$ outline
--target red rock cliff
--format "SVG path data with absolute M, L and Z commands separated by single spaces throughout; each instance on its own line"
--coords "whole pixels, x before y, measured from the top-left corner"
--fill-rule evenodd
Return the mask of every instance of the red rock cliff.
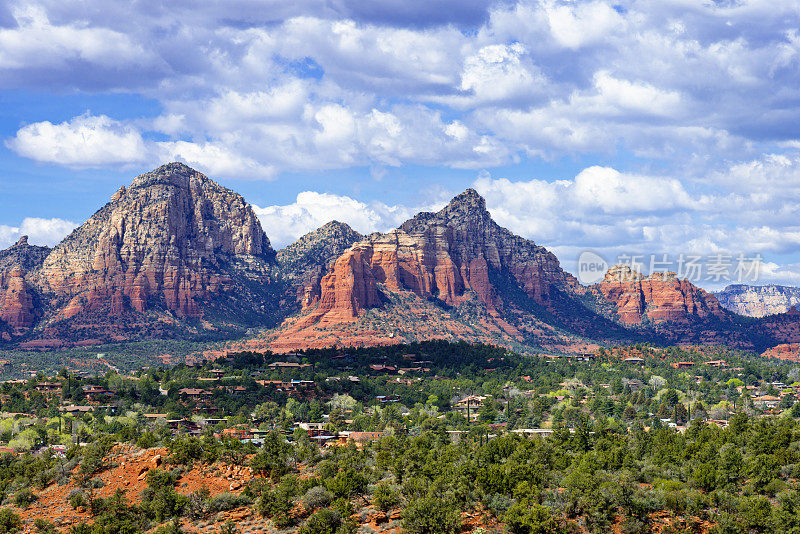
M 241 196 L 220 186 L 205 176 L 180 163 L 171 163 L 136 178 L 128 189 L 121 188 L 106 205 L 54 249 L 45 260 L 39 274 L 38 282 L 46 293 L 54 295 L 59 318 L 70 318 L 84 311 L 102 311 L 116 317 L 127 310 L 142 312 L 154 305 L 168 309 L 179 317 L 197 317 L 204 313 L 199 303 L 219 292 L 231 289 L 231 265 L 250 271 L 249 277 L 257 283 L 269 284 L 269 261 L 275 255 L 252 209 Z
M 654 273 L 648 277 L 633 271 L 627 266 L 614 266 L 607 272 L 603 281 L 592 288 L 615 305 L 620 322 L 625 326 L 639 325 L 647 321 L 654 323 L 663 323 L 670 322 L 687 323 L 694 319 L 702 319 L 710 317 L 725 318 L 726 313 L 713 295 L 685 280 L 679 280 L 675 273 Z
M 339 316 L 356 317 L 363 309 L 378 305 L 377 283 L 392 291 L 409 290 L 422 297 L 437 299 L 448 305 L 457 305 L 465 300 L 465 291 L 473 291 L 481 302 L 492 310 L 503 308 L 503 297 L 491 281 L 494 275 L 509 277 L 530 299 L 544 306 L 549 305 L 552 288 L 557 287 L 576 292 L 583 291 L 573 277 L 561 269 L 555 256 L 545 249 L 498 226 L 486 211 L 484 199 L 471 189 L 453 199 L 447 207 L 437 213 L 421 213 L 390 233 L 371 236 L 354 245 L 336 261 L 331 271 L 323 277 L 318 287 L 308 288 L 306 295 L 320 297 L 307 299 L 306 308 L 316 307 L 315 316 L 334 311 Z
M 4 321 L 11 328 L 13 333 L 20 333 L 32 327 L 42 311 L 37 307 L 38 298 L 36 289 L 29 279 L 32 273 L 41 263 L 50 250 L 46 247 L 30 246 L 27 241 L 27 236 L 23 236 L 15 245 L 6 250 L 0 252 L 0 320 Z

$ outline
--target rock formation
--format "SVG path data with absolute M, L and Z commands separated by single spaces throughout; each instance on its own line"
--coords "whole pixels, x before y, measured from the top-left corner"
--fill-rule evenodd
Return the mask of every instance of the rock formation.
M 621 323 L 627 326 L 641 325 L 645 323 L 684 323 L 711 318 L 725 319 L 727 315 L 715 297 L 686 280 L 680 280 L 674 272 L 659 272 L 646 276 L 634 271 L 629 266 L 619 265 L 609 269 L 602 281 L 592 288 L 615 305 L 617 314 Z
M 756 286 L 741 284 L 734 284 L 715 294 L 721 305 L 725 308 L 737 314 L 755 317 L 762 317 L 786 312 L 793 306 L 800 304 L 800 288 L 795 287 L 774 285 Z
M 346 224 L 338 221 L 331 221 L 322 227 L 303 236 L 294 243 L 277 252 L 277 261 L 284 281 L 288 286 L 289 297 L 295 305 L 293 311 L 297 311 L 298 306 L 306 306 L 319 299 L 319 291 L 321 278 L 328 270 L 336 259 L 351 246 L 362 238 L 361 234 L 355 231 Z
M 357 243 L 335 262 L 333 269 L 321 279 L 317 290 L 312 289 L 305 308 L 317 306 L 317 314 L 321 315 L 333 310 L 338 315 L 357 317 L 362 310 L 379 304 L 377 289 L 379 284 L 391 291 L 410 291 L 423 298 L 435 299 L 450 307 L 465 301 L 467 292 L 472 292 L 488 309 L 499 310 L 505 305 L 502 293 L 490 280 L 495 276 L 508 276 L 533 302 L 546 307 L 550 305 L 553 291 L 581 292 L 582 288 L 572 276 L 561 269 L 555 256 L 544 248 L 511 233 L 494 222 L 485 207 L 485 200 L 470 189 L 455 198 L 439 213 L 421 213 L 392 232 L 373 235 Z
M 119 338 L 120 332 L 130 332 L 136 337 L 165 335 L 163 325 L 201 319 L 234 324 L 272 325 L 280 319 L 274 305 L 275 254 L 252 209 L 241 197 L 181 163 L 172 163 L 135 178 L 130 187 L 120 189 L 111 200 L 52 250 L 30 246 L 22 241 L 2 254 L 0 318 L 15 328 L 36 326 L 37 336 Z
M 32 272 L 39 267 L 50 250 L 48 247 L 33 246 L 28 244 L 27 236 L 22 236 L 17 243 L 8 249 L 0 251 L 0 320 L 7 325 L 6 338 L 12 333 L 21 334 L 34 325 L 41 313 L 37 291 L 29 279 Z
M 252 209 L 241 196 L 220 186 L 205 176 L 180 163 L 171 163 L 136 178 L 129 188 L 121 188 L 108 203 L 55 248 L 45 260 L 40 272 L 40 282 L 45 292 L 53 294 L 63 305 L 59 312 L 60 318 L 70 318 L 84 311 L 102 311 L 116 317 L 129 309 L 142 313 L 152 307 L 162 307 L 178 317 L 199 317 L 203 315 L 201 303 L 216 294 L 234 289 L 232 282 L 237 271 L 259 284 L 268 284 L 274 252 Z

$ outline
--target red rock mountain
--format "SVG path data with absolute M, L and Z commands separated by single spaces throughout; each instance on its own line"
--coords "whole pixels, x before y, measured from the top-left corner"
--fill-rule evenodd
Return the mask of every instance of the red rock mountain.
M 440 337 L 536 345 L 546 339 L 549 346 L 586 333 L 604 335 L 624 330 L 596 312 L 606 304 L 578 283 L 576 279 L 561 268 L 556 257 L 543 247 L 513 234 L 495 223 L 486 209 L 484 199 L 471 188 L 455 198 L 439 213 L 421 213 L 388 234 L 374 234 L 356 243 L 340 256 L 326 274 L 305 288 L 304 314 L 286 323 L 284 329 L 273 337 L 273 348 L 292 348 L 311 342 L 320 345 L 333 342 L 378 343 L 404 336 L 416 339 Z M 561 327 L 567 327 L 573 334 L 556 332 Z
M 494 222 L 485 207 L 485 201 L 472 188 L 453 199 L 447 207 L 437 213 L 421 213 L 390 233 L 374 235 L 356 244 L 338 258 L 332 270 L 320 280 L 318 288 L 311 288 L 311 293 L 320 297 L 307 300 L 306 308 L 316 307 L 316 314 L 332 313 L 346 317 L 356 317 L 364 309 L 379 305 L 378 284 L 391 291 L 408 290 L 423 298 L 436 299 L 449 306 L 455 306 L 467 300 L 466 292 L 472 292 L 489 310 L 503 309 L 503 297 L 490 280 L 493 273 L 507 273 L 531 300 L 543 306 L 549 306 L 554 289 L 572 293 L 583 293 L 582 289 L 574 278 L 560 268 L 557 258 L 544 248 L 511 233 Z
M 179 324 L 183 320 L 232 318 L 254 324 L 270 324 L 276 320 L 272 299 L 274 262 L 275 254 L 252 209 L 241 197 L 181 163 L 171 163 L 136 178 L 128 188 L 121 188 L 110 201 L 51 251 L 37 253 L 36 260 L 24 266 L 24 281 L 19 276 L 19 270 L 3 268 L 5 295 L 0 307 L 0 315 L 8 323 L 32 327 L 37 316 L 43 318 L 37 323 L 38 337 L 113 337 L 123 331 L 159 336 L 169 334 L 160 327 L 153 331 L 151 325 Z M 28 245 L 19 244 L 5 253 L 8 257 L 19 256 L 14 250 Z M 31 310 L 34 294 L 41 303 Z
M 521 350 L 536 347 L 548 350 L 588 349 L 596 341 L 682 341 L 721 343 L 760 347 L 800 341 L 800 320 L 794 312 L 756 320 L 725 311 L 714 296 L 670 273 L 645 277 L 615 267 L 600 284 L 586 288 L 560 267 L 558 260 L 550 251 L 495 224 L 477 192 L 468 189 L 437 213 L 420 213 L 392 232 L 364 237 L 335 220 L 275 254 L 252 209 L 243 198 L 183 164 L 171 163 L 138 177 L 53 249 L 29 246 L 24 238 L 0 254 L 0 338 L 32 347 L 174 337 L 197 338 L 241 336 L 246 327 L 276 328 L 253 340 L 257 346 L 285 350 L 316 346 L 381 344 L 437 338 L 501 344 Z
M 287 303 L 288 311 L 295 312 L 318 298 L 319 283 L 321 278 L 328 270 L 334 261 L 351 246 L 364 237 L 346 224 L 338 221 L 331 221 L 322 227 L 301 237 L 294 243 L 277 252 L 277 260 L 281 274 L 287 285 Z
M 129 309 L 142 313 L 151 307 L 162 307 L 178 317 L 198 317 L 202 315 L 201 303 L 217 293 L 234 290 L 235 272 L 240 271 L 260 283 L 269 283 L 274 252 L 252 209 L 241 196 L 220 186 L 205 176 L 179 163 L 173 163 L 136 178 L 129 188 L 121 188 L 108 203 L 54 249 L 46 258 L 41 268 L 40 283 L 44 290 L 64 303 L 59 312 L 61 317 L 69 318 L 84 311 L 102 311 L 116 316 Z
M 715 296 L 685 280 L 681 280 L 672 272 L 656 273 L 646 276 L 632 270 L 629 266 L 620 265 L 610 268 L 602 281 L 592 288 L 615 305 L 620 324 L 628 326 L 641 325 L 645 323 L 680 323 L 685 324 L 709 318 L 726 319 L 729 315 L 720 305 Z
M 24 333 L 33 326 L 41 314 L 41 308 L 37 292 L 28 278 L 29 274 L 39 266 L 50 251 L 48 247 L 30 246 L 27 241 L 27 236 L 23 236 L 17 243 L 8 249 L 0 252 L 0 331 L 5 339 L 9 339 L 12 334 L 20 335 Z

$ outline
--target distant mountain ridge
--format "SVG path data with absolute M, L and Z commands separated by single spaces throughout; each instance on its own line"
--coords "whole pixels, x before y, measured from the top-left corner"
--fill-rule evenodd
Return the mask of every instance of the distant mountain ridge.
M 25 239 L 0 253 L 0 338 L 6 343 L 31 348 L 159 338 L 226 339 L 243 336 L 250 328 L 271 329 L 252 339 L 252 346 L 282 350 L 330 346 L 384 344 L 431 339 L 467 340 L 527 349 L 555 351 L 588 350 L 600 343 L 643 341 L 729 344 L 753 349 L 800 341 L 800 313 L 787 313 L 756 319 L 740 316 L 724 308 L 715 296 L 668 272 L 646 277 L 614 266 L 600 283 L 586 287 L 562 268 L 553 252 L 496 224 L 478 192 L 468 188 L 437 213 L 421 212 L 390 232 L 363 236 L 342 222 L 332 221 L 276 253 L 250 205 L 240 196 L 181 163 L 171 163 L 135 178 L 129 187 L 122 187 L 110 201 L 54 248 L 30 246 Z
M 762 317 L 775 314 L 786 313 L 791 307 L 800 305 L 800 288 L 796 287 L 776 285 L 766 285 L 760 286 L 741 284 L 735 284 L 728 286 L 715 294 L 721 305 L 727 309 L 735 313 L 752 317 Z

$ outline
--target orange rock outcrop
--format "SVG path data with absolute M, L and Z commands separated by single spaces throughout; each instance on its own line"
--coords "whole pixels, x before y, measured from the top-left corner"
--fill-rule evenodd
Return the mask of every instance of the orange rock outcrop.
M 595 290 L 615 305 L 620 322 L 626 326 L 639 325 L 646 322 L 655 323 L 687 323 L 693 320 L 713 317 L 724 319 L 727 315 L 714 296 L 686 280 L 680 280 L 674 272 L 656 273 L 646 276 L 632 270 L 629 266 L 614 266 L 606 273 L 604 280 L 594 286 Z
M 493 276 L 510 278 L 534 302 L 547 307 L 554 286 L 570 291 L 583 291 L 573 277 L 561 269 L 555 256 L 545 249 L 498 226 L 486 211 L 484 199 L 471 189 L 453 199 L 450 204 L 438 213 L 421 213 L 392 232 L 371 236 L 355 244 L 336 261 L 331 271 L 320 280 L 319 287 L 307 287 L 306 309 L 314 308 L 314 317 L 332 313 L 342 317 L 357 317 L 363 310 L 380 304 L 377 288 L 380 284 L 390 291 L 410 291 L 423 298 L 438 300 L 449 307 L 463 303 L 467 291 L 473 292 L 483 304 L 494 310 L 504 308 L 503 295 L 490 281 Z

